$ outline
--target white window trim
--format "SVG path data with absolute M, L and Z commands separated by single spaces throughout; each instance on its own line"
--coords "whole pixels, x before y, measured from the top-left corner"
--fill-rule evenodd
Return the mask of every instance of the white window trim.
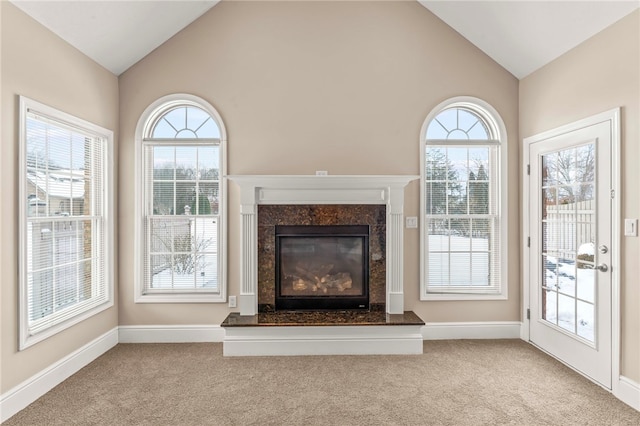
M 19 137 L 19 200 L 27 200 L 26 137 L 26 123 L 28 111 L 34 111 L 68 125 L 96 135 L 106 140 L 105 148 L 104 191 L 106 205 L 104 210 L 105 224 L 105 240 L 104 276 L 106 285 L 105 300 L 97 305 L 94 302 L 68 319 L 57 323 L 33 335 L 29 332 L 27 274 L 27 202 L 19 202 L 19 314 L 19 350 L 23 350 L 95 315 L 113 306 L 114 300 L 114 199 L 113 191 L 114 185 L 113 161 L 114 155 L 114 147 L 113 132 L 109 130 L 21 95 L 19 101 L 19 114 L 20 118 Z
M 155 101 L 145 109 L 137 123 L 135 134 L 135 243 L 134 254 L 135 258 L 134 303 L 226 303 L 227 287 L 226 279 L 227 273 L 227 181 L 226 177 L 227 163 L 227 134 L 221 117 L 215 108 L 202 98 L 189 94 L 178 93 L 165 96 Z M 219 272 L 220 294 L 207 293 L 163 293 L 144 294 L 144 245 L 145 237 L 144 224 L 145 218 L 143 177 L 144 163 L 143 141 L 149 130 L 147 126 L 154 122 L 157 117 L 167 109 L 172 103 L 179 105 L 192 105 L 206 111 L 214 119 L 220 130 L 220 176 L 219 233 L 218 239 L 220 249 L 218 253 L 220 268 Z
M 427 116 L 420 131 L 420 203 L 420 248 L 420 301 L 451 300 L 506 300 L 508 296 L 508 208 L 508 160 L 507 149 L 508 145 L 506 128 L 500 115 L 490 104 L 478 98 L 466 96 L 461 96 L 448 99 L 437 105 Z M 425 160 L 427 141 L 426 136 L 428 126 L 437 115 L 445 109 L 453 106 L 466 107 L 475 111 L 484 111 L 480 115 L 487 120 L 499 136 L 500 148 L 498 161 L 500 165 L 498 180 L 500 191 L 500 199 L 498 205 L 498 209 L 501 218 L 500 227 L 500 242 L 501 250 L 500 255 L 501 275 L 500 292 L 494 293 L 427 293 L 427 261 L 426 244 L 427 232 L 425 221 Z M 482 143 L 491 144 L 491 140 Z M 456 146 L 454 141 L 451 146 Z

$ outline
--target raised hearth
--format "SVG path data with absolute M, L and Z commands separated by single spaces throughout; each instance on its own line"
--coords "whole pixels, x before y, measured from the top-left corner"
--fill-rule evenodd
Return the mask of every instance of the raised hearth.
M 224 356 L 322 355 L 404 354 L 422 354 L 422 340 L 421 328 L 425 323 L 414 313 L 409 311 L 402 314 L 388 314 L 380 310 L 374 311 L 319 311 L 315 312 L 285 311 L 262 313 L 252 316 L 243 316 L 238 313 L 231 313 L 221 325 L 225 330 L 225 338 L 223 348 Z
M 319 326 L 366 326 L 370 325 L 389 326 L 417 325 L 421 326 L 425 324 L 414 312 L 410 311 L 400 314 L 387 314 L 383 311 L 287 311 L 260 313 L 254 316 L 242 316 L 237 313 L 231 313 L 220 326 L 227 328 L 232 327 L 265 327 L 284 326 L 289 327 L 300 326 L 304 327 Z

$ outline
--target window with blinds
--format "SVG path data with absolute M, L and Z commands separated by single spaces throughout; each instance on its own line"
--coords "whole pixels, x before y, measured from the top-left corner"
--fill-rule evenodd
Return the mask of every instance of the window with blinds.
M 112 282 L 111 203 L 109 188 L 112 132 L 21 96 L 20 101 L 21 186 L 20 211 L 21 252 L 20 263 L 21 349 L 26 347 L 112 305 L 113 286 Z
M 218 121 L 202 107 L 193 102 L 175 100 L 159 106 L 148 118 L 142 142 L 142 239 L 143 264 L 141 285 L 139 289 L 138 301 L 178 302 L 187 300 L 191 302 L 220 300 L 223 296 L 221 281 L 222 264 L 221 247 L 221 220 L 223 192 L 221 186 L 221 167 L 222 163 L 221 132 Z
M 422 207 L 424 214 L 422 237 L 423 258 L 422 263 L 423 299 L 440 298 L 453 298 L 472 295 L 501 296 L 506 289 L 503 283 L 503 215 L 501 209 L 501 143 L 494 119 L 481 107 L 467 103 L 454 103 L 442 109 L 428 122 L 423 136 Z

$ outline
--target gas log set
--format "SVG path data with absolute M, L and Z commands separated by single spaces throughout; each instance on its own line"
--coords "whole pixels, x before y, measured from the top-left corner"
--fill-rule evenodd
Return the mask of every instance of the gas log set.
M 341 225 L 336 226 L 296 225 L 294 226 L 276 226 L 276 309 L 369 309 L 368 279 L 369 239 L 369 227 L 365 225 L 361 226 Z

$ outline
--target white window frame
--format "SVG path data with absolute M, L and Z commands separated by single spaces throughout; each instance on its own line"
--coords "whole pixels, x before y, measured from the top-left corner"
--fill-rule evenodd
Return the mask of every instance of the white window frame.
M 135 218 L 135 258 L 134 303 L 226 303 L 227 288 L 226 279 L 227 273 L 226 218 L 227 214 L 226 151 L 227 139 L 225 127 L 221 117 L 215 108 L 202 98 L 189 94 L 179 93 L 165 96 L 157 100 L 147 107 L 138 121 L 135 134 L 135 191 L 136 197 Z M 219 293 L 193 292 L 186 291 L 181 293 L 169 292 L 165 293 L 159 292 L 145 294 L 144 260 L 146 251 L 145 242 L 145 210 L 144 143 L 156 119 L 170 109 L 178 106 L 192 106 L 206 111 L 216 123 L 220 131 L 219 151 L 220 155 L 219 218 L 219 233 L 217 237 L 218 247 L 218 281 L 220 289 Z M 182 143 L 190 146 L 199 144 L 193 139 L 171 139 L 171 145 L 178 145 Z
M 99 261 L 103 272 L 102 280 L 92 277 L 94 287 L 102 287 L 102 291 L 97 292 L 98 296 L 74 305 L 73 309 L 61 311 L 48 317 L 47 321 L 33 324 L 29 319 L 28 254 L 27 228 L 28 224 L 28 207 L 26 202 L 19 202 L 19 286 L 19 350 L 23 350 L 95 315 L 113 306 L 114 302 L 114 214 L 113 131 L 104 128 L 21 95 L 19 101 L 19 162 L 19 201 L 27 200 L 27 114 L 33 113 L 53 122 L 59 123 L 61 127 L 76 129 L 81 133 L 89 134 L 102 141 L 102 161 L 101 166 L 103 187 L 101 192 L 103 211 L 99 213 L 104 231 L 102 240 L 95 244 L 100 244 L 104 255 Z
M 439 300 L 504 300 L 508 298 L 508 248 L 507 244 L 508 226 L 508 206 L 507 197 L 508 191 L 507 178 L 508 164 L 506 127 L 498 112 L 488 103 L 478 98 L 467 96 L 462 96 L 449 99 L 437 105 L 429 114 L 424 121 L 420 134 L 420 212 L 422 220 L 420 222 L 420 300 L 426 301 Z M 491 172 L 493 180 L 495 174 L 497 179 L 499 199 L 497 203 L 497 211 L 499 216 L 500 266 L 500 281 L 496 290 L 487 292 L 486 288 L 474 292 L 468 291 L 434 292 L 428 290 L 428 257 L 426 217 L 426 201 L 425 166 L 426 148 L 429 144 L 426 136 L 429 125 L 438 114 L 447 109 L 461 107 L 472 111 L 481 117 L 495 136 L 493 140 L 484 141 L 484 145 L 498 144 L 497 162 L 499 169 Z M 460 141 L 453 140 L 434 143 L 438 145 L 467 146 Z M 469 146 L 475 146 L 472 140 Z

